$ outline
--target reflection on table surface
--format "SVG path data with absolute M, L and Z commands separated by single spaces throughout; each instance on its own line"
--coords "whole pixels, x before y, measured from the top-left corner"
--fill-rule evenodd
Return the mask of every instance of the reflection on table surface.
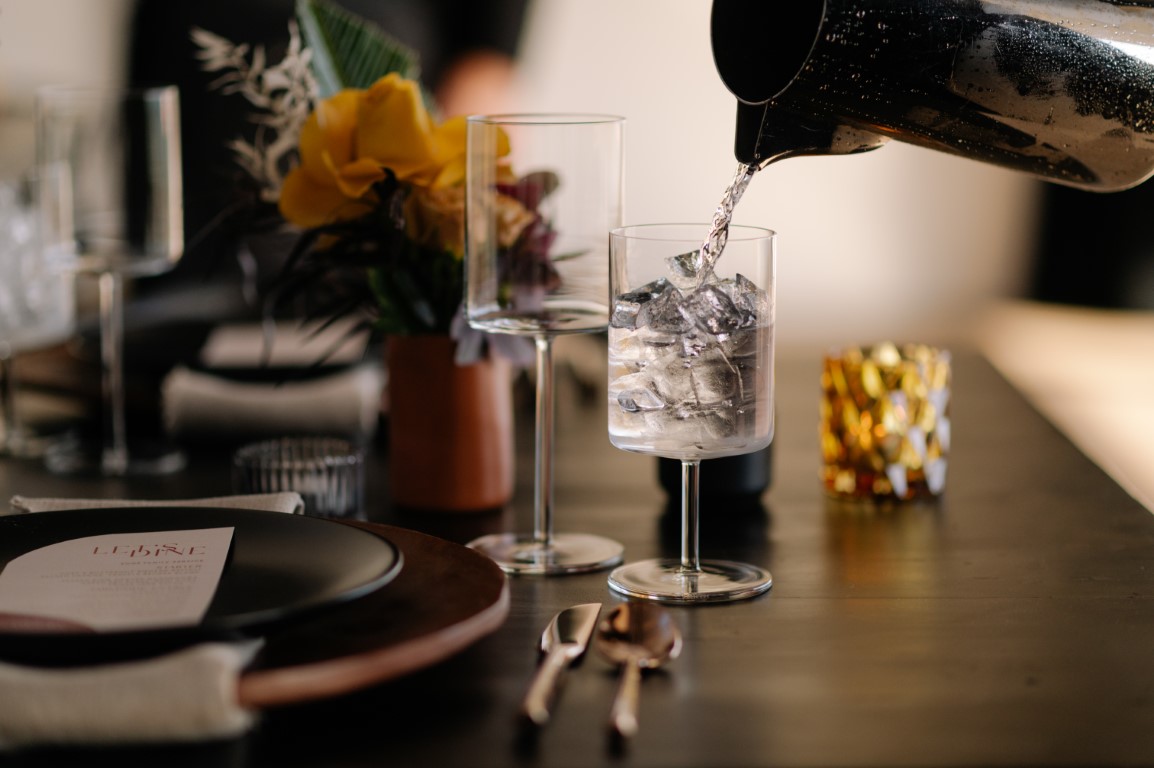
M 569 675 L 554 722 L 534 739 L 522 739 L 514 715 L 537 661 L 536 644 L 551 615 L 581 601 L 614 605 L 604 574 L 512 579 L 510 616 L 498 631 L 446 662 L 394 682 L 335 699 L 268 710 L 254 733 L 235 743 L 191 748 L 84 753 L 74 761 L 89 765 L 144 757 L 175 765 L 460 765 L 465 766 L 942 765 L 1147 764 L 1154 761 L 1154 729 L 1150 728 L 1154 622 L 1154 519 L 1027 404 L 985 360 L 967 350 L 956 350 L 953 409 L 954 440 L 945 496 L 939 503 L 878 509 L 835 504 L 823 497 L 818 480 L 817 405 L 821 350 L 794 350 L 780 357 L 773 483 L 766 495 L 747 504 L 712 503 L 703 508 L 703 547 L 718 556 L 758 563 L 773 572 L 774 588 L 761 598 L 734 605 L 672 609 L 686 640 L 681 657 L 642 684 L 641 730 L 624 758 L 608 752 L 605 726 L 616 678 L 610 667 L 592 654 Z M 559 398 L 556 502 L 563 518 L 624 542 L 627 560 L 677 554 L 678 513 L 659 488 L 655 460 L 618 451 L 607 442 L 603 398 L 564 387 Z M 0 494 L 175 498 L 225 492 L 228 484 L 227 449 L 197 450 L 187 473 L 142 480 L 61 481 L 28 464 L 0 462 Z M 519 411 L 518 489 L 511 509 L 487 515 L 404 514 L 387 506 L 387 455 L 375 454 L 367 488 L 370 517 L 464 541 L 480 532 L 527 524 L 532 505 L 531 418 Z M 60 765 L 60 753 L 26 755 L 15 764 Z
M 1024 395 L 1080 448 L 1140 502 L 1154 513 L 1154 446 L 1148 436 L 1154 433 L 1154 357 L 1150 353 L 1154 339 L 1154 313 L 1137 311 L 1115 311 L 1016 301 L 997 307 L 986 316 L 980 337 L 981 349 Z

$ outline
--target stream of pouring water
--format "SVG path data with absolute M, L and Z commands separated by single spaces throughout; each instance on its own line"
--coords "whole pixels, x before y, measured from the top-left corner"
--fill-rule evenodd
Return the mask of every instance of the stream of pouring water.
M 714 267 L 726 244 L 734 208 L 741 198 L 758 168 L 758 165 L 741 163 L 738 167 L 732 182 L 726 189 L 712 219 L 709 232 L 700 249 L 699 264 L 696 287 L 700 288 L 712 275 Z

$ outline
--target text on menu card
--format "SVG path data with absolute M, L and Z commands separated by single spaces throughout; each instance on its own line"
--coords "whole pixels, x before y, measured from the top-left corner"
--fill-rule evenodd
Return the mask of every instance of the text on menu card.
M 232 527 L 152 532 L 106 534 L 63 541 L 33 550 L 11 560 L 0 573 L 0 614 L 59 620 L 97 631 L 120 631 L 195 625 L 201 622 L 214 597 L 226 562 L 234 531 Z

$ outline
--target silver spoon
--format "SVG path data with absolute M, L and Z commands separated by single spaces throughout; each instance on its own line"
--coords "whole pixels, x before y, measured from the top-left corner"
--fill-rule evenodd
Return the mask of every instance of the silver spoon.
M 613 733 L 622 740 L 632 737 L 638 730 L 638 702 L 642 670 L 656 668 L 679 655 L 682 643 L 681 633 L 669 612 L 655 603 L 633 602 L 618 605 L 599 622 L 594 645 L 603 657 L 622 668 L 620 681 L 610 714 L 610 727 Z

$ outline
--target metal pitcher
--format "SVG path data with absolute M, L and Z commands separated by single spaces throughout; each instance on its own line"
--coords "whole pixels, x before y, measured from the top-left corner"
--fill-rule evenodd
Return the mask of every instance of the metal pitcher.
M 735 152 L 740 161 L 760 166 L 791 156 L 853 153 L 875 148 L 890 138 L 990 163 L 1079 188 L 1108 192 L 1134 186 L 1154 173 L 1154 4 L 1141 0 L 713 0 L 711 26 L 714 59 L 722 81 L 738 99 Z

